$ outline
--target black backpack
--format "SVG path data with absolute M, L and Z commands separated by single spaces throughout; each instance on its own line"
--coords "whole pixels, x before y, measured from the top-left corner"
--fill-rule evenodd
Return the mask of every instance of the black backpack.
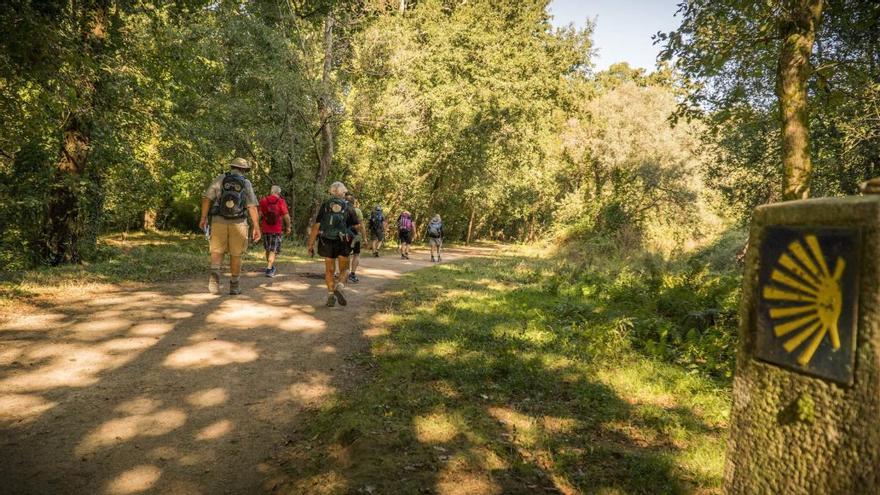
M 325 202 L 324 206 L 325 210 L 323 213 L 319 228 L 322 237 L 328 239 L 346 240 L 350 236 L 350 232 L 347 222 L 347 214 L 348 204 L 345 200 L 338 198 L 331 198 Z
M 246 179 L 240 175 L 227 172 L 224 176 L 221 185 L 221 192 L 220 199 L 218 203 L 218 214 L 224 218 L 231 219 L 246 218 Z
M 384 215 L 379 211 L 374 211 L 371 215 L 369 219 L 369 226 L 372 232 L 380 232 L 383 228 L 384 219 Z

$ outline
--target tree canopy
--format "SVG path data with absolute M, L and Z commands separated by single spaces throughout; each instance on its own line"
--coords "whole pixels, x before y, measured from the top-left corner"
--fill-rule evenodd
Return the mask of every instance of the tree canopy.
M 794 14 L 810 2 L 687 1 L 680 6 L 681 27 L 657 36 L 668 62 L 649 72 L 620 63 L 600 72 L 593 69 L 592 23 L 582 29 L 552 27 L 545 0 L 512 1 L 378 0 L 167 2 L 98 0 L 64 3 L 17 0 L 0 5 L 0 110 L 6 117 L 0 138 L 0 261 L 9 268 L 94 258 L 96 235 L 107 231 L 146 228 L 193 230 L 202 188 L 236 155 L 252 161 L 251 178 L 260 194 L 279 183 L 291 204 L 299 236 L 329 182 L 342 179 L 369 208 L 380 203 L 393 213 L 410 209 L 418 224 L 440 212 L 452 237 L 527 241 L 543 237 L 600 233 L 639 243 L 654 237 L 701 236 L 701 222 L 714 211 L 744 219 L 754 205 L 783 198 L 786 189 L 780 99 L 780 62 Z M 824 4 L 803 71 L 805 98 L 809 134 L 807 183 L 814 196 L 853 193 L 859 181 L 878 174 L 880 142 L 880 7 L 874 2 L 849 0 Z

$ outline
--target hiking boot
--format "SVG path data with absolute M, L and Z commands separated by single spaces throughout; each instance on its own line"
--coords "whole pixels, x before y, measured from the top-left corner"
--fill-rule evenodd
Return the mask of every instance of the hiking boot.
M 401 259 L 406 259 L 406 255 L 402 253 L 401 254 Z
M 241 294 L 240 283 L 240 281 L 236 280 L 230 280 L 230 287 L 229 294 L 232 295 L 237 295 Z
M 432 254 L 431 258 L 431 262 L 435 262 L 435 258 Z
M 277 270 L 275 266 L 271 267 L 273 268 L 267 270 L 267 277 L 274 278 L 276 274 Z
M 347 301 L 343 293 L 341 288 L 337 287 L 334 291 L 334 294 L 336 298 L 341 306 L 345 306 L 347 305 Z
M 355 283 L 358 283 L 359 281 L 359 277 L 354 273 L 352 273 L 350 277 L 350 280 Z
M 440 256 L 438 254 L 437 261 L 438 263 L 442 261 Z
M 209 276 L 208 291 L 212 294 L 220 294 L 220 282 L 219 277 L 220 279 L 219 273 L 215 272 L 211 272 Z
M 271 269 L 269 268 L 265 268 L 264 270 L 264 274 L 266 277 L 270 277 L 271 276 L 270 273 Z
M 336 303 L 336 296 L 333 294 L 329 294 L 327 299 L 326 306 L 329 307 L 334 307 Z
M 379 251 L 375 251 L 374 253 L 374 257 L 379 257 L 380 255 Z
M 407 254 L 402 255 L 404 256 L 404 258 L 408 260 L 409 259 L 409 255 Z

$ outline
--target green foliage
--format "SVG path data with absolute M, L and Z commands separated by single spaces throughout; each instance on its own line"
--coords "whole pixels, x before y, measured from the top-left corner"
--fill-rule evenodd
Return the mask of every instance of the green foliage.
M 707 174 L 711 182 L 719 187 L 736 215 L 745 221 L 755 205 L 778 200 L 781 196 L 781 168 L 778 105 L 775 95 L 781 24 L 788 22 L 784 1 L 757 2 L 734 0 L 698 0 L 680 4 L 682 23 L 676 31 L 660 34 L 658 41 L 665 45 L 665 59 L 675 59 L 675 66 L 689 80 L 681 114 L 706 122 L 704 141 L 711 157 L 707 164 Z M 877 175 L 880 138 L 877 116 L 878 100 L 877 82 L 880 76 L 880 3 L 866 0 L 827 1 L 811 60 L 812 69 L 809 76 L 810 126 L 814 172 L 811 181 L 814 196 L 854 194 L 860 181 Z
M 455 480 L 458 487 L 478 486 L 506 493 L 531 493 L 537 485 L 562 487 L 571 492 L 681 493 L 718 491 L 724 452 L 723 430 L 727 419 L 729 399 L 708 376 L 716 373 L 709 367 L 692 370 L 666 362 L 673 358 L 650 355 L 640 338 L 649 336 L 647 325 L 673 332 L 677 328 L 673 315 L 649 321 L 650 307 L 685 285 L 700 289 L 682 308 L 669 309 L 680 314 L 711 301 L 719 289 L 712 277 L 696 269 L 676 275 L 680 280 L 663 281 L 660 266 L 640 272 L 579 269 L 570 263 L 515 255 L 469 260 L 409 274 L 385 302 L 389 333 L 373 343 L 372 358 L 358 357 L 354 363 L 373 370 L 369 381 L 346 391 L 334 402 L 308 417 L 294 439 L 288 467 L 293 491 L 306 491 L 314 479 L 331 479 L 322 493 L 344 493 L 370 486 L 377 492 L 414 492 Z M 344 457 L 330 454 L 344 448 Z

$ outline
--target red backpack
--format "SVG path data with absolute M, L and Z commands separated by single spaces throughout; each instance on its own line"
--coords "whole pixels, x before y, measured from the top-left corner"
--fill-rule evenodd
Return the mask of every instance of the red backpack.
M 272 201 L 273 196 L 268 196 L 266 203 L 266 211 L 264 214 L 264 221 L 267 226 L 273 226 L 277 224 L 280 217 L 279 206 L 280 198 L 274 196 L 275 202 Z

